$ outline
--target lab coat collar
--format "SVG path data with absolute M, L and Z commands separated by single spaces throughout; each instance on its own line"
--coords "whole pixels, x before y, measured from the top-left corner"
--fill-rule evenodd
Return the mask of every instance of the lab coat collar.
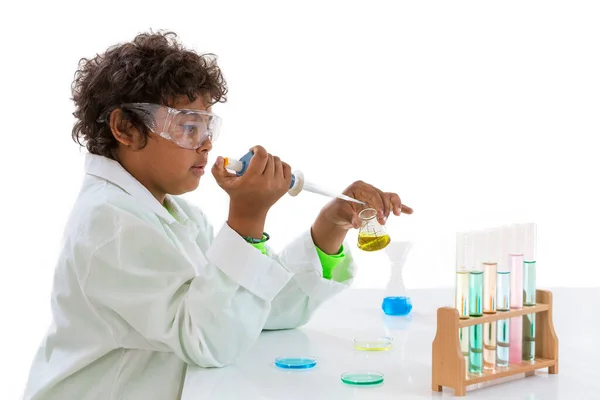
M 103 156 L 87 153 L 85 161 L 85 170 L 86 174 L 92 175 L 110 182 L 118 186 L 135 198 L 155 213 L 156 215 L 170 224 L 177 221 L 160 202 L 136 179 L 128 172 L 116 161 Z M 185 216 L 181 209 L 176 204 L 175 212 L 180 215 Z M 169 205 L 175 204 L 175 201 L 169 199 Z
M 188 216 L 185 212 L 180 206 L 173 196 L 167 194 L 165 201 L 165 205 L 170 213 L 170 215 L 174 216 L 176 220 L 183 224 L 187 224 L 193 222 Z

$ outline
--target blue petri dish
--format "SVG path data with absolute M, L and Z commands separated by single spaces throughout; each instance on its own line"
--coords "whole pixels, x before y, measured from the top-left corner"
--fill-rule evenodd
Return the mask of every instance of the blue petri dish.
M 316 359 L 309 357 L 279 357 L 274 360 L 275 365 L 280 368 L 285 369 L 308 369 L 312 368 L 316 366 Z
M 412 303 L 410 297 L 398 296 L 400 297 L 388 297 L 384 298 L 382 305 L 382 309 L 386 315 L 397 316 L 404 316 L 409 315 L 412 310 Z

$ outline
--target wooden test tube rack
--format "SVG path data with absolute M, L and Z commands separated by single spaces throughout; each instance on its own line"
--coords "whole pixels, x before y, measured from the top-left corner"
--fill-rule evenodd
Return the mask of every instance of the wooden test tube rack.
M 465 396 L 467 386 L 523 373 L 532 377 L 537 369 L 548 368 L 548 374 L 558 374 L 558 340 L 554 330 L 552 315 L 552 292 L 538 289 L 536 293 L 537 305 L 493 314 L 485 314 L 481 317 L 472 317 L 468 319 L 459 319 L 458 311 L 454 308 L 448 307 L 437 308 L 437 330 L 432 347 L 432 391 L 441 392 L 443 387 L 454 388 L 456 396 Z M 493 370 L 483 370 L 481 374 L 474 375 L 467 373 L 465 359 L 460 348 L 459 333 L 460 328 L 526 315 L 536 313 L 536 322 L 535 361 L 524 361 L 518 364 L 511 364 L 507 367 L 497 367 Z

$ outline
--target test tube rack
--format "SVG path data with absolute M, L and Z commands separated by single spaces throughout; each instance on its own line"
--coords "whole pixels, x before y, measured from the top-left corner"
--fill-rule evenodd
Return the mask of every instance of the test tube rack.
M 536 305 L 508 311 L 498 311 L 494 314 L 485 314 L 481 317 L 471 317 L 467 319 L 459 319 L 458 311 L 451 307 L 437 308 L 437 331 L 432 346 L 432 391 L 441 392 L 443 387 L 453 388 L 456 396 L 465 396 L 467 387 L 473 385 L 524 373 L 526 377 L 533 376 L 538 369 L 548 368 L 548 374 L 558 374 L 558 339 L 554 329 L 552 317 L 552 292 L 538 289 L 536 293 L 537 301 Z M 480 374 L 475 375 L 467 372 L 466 360 L 461 351 L 459 339 L 459 329 L 475 325 L 536 313 L 536 328 L 535 361 L 524 361 L 518 364 L 510 364 L 506 367 L 497 367 L 492 370 L 485 370 Z

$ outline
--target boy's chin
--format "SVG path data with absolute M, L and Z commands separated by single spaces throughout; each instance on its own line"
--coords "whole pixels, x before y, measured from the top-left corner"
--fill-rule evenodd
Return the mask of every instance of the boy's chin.
M 198 178 L 192 181 L 191 180 L 182 185 L 180 185 L 177 187 L 172 189 L 170 193 L 172 195 L 183 195 L 183 194 L 191 192 L 195 190 L 199 187 L 200 182 L 200 178 L 198 176 Z

